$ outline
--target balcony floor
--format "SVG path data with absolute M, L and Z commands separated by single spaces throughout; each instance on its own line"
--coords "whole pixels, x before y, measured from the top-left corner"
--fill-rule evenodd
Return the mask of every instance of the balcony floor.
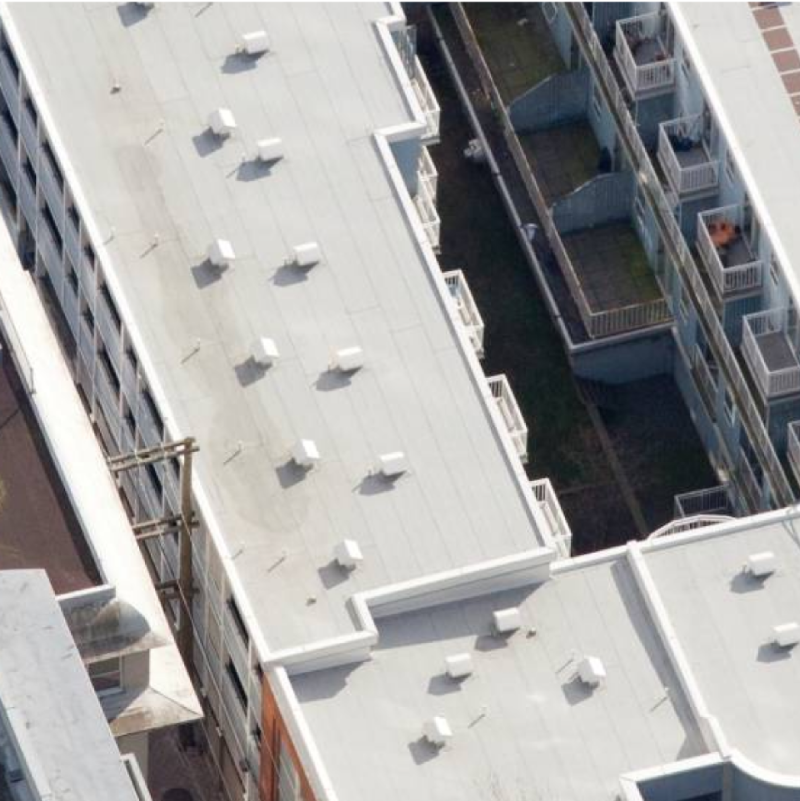
M 773 372 L 788 368 L 797 367 L 800 363 L 794 353 L 789 341 L 784 332 L 777 332 L 762 335 L 757 338 L 757 343 L 769 371 Z
M 508 103 L 549 76 L 566 71 L 566 67 L 557 50 L 540 8 L 520 3 L 478 3 L 465 5 L 466 12 L 502 98 Z
M 600 150 L 593 131 L 587 121 L 583 120 L 577 122 L 542 131 L 520 134 L 519 138 L 522 144 L 529 162 L 548 204 L 567 195 L 596 175 L 600 154 Z
M 681 150 L 673 149 L 679 164 L 684 169 L 706 164 L 711 161 L 706 150 L 702 144 L 697 144 L 686 150 Z
M 589 304 L 593 311 L 605 311 L 656 300 L 663 296 L 647 260 L 647 256 L 630 222 L 621 222 L 578 231 L 564 236 L 563 241 L 583 287 Z
M 667 53 L 666 49 L 659 38 L 650 38 L 642 41 L 635 47 L 631 48 L 635 63 L 639 66 L 646 66 L 652 64 L 666 60 L 662 57 Z

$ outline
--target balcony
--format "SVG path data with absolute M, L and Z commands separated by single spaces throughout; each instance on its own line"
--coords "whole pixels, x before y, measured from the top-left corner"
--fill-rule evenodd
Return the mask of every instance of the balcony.
M 743 316 L 742 343 L 742 351 L 751 373 L 762 395 L 766 399 L 789 395 L 800 392 L 800 366 L 791 337 L 793 336 L 795 327 L 794 312 L 790 315 L 788 309 L 775 309 Z
M 430 166 L 433 170 L 433 175 L 424 173 L 424 156 L 421 160 L 421 167 L 418 173 L 418 183 L 417 192 L 414 198 L 414 202 L 421 220 L 425 233 L 432 248 L 438 252 L 440 243 L 440 236 L 441 224 L 436 205 L 436 192 L 438 181 L 438 176 L 429 157 Z M 427 152 L 423 146 L 423 153 Z
M 121 337 L 119 325 L 115 322 L 101 293 L 96 305 L 95 316 L 96 314 L 96 326 L 99 333 L 108 350 L 109 356 L 115 367 L 118 367 L 121 356 Z
M 39 161 L 39 178 L 40 188 L 48 204 L 55 223 L 59 231 L 63 236 L 64 230 L 64 214 L 63 181 L 58 175 L 48 156 L 41 150 Z
M 478 358 L 482 358 L 484 354 L 484 324 L 465 277 L 460 269 L 443 273 L 443 278 L 456 307 L 461 322 L 470 340 Z
M 716 416 L 716 408 L 718 383 L 717 378 L 718 369 L 716 365 L 712 364 L 700 348 L 696 344 L 693 365 L 693 374 L 712 421 Z
M 57 292 L 60 292 L 62 282 L 64 277 L 64 273 L 61 253 L 54 236 L 46 222 L 40 216 L 38 228 L 39 229 L 37 239 L 42 261 L 50 276 L 53 286 Z
M 493 377 L 487 377 L 487 382 L 515 449 L 523 465 L 528 459 L 527 448 L 528 430 L 510 385 L 505 375 L 501 374 Z
M 19 74 L 13 67 L 11 63 L 9 54 L 4 49 L 0 48 L 0 86 L 7 102 L 11 115 L 17 123 L 19 120 Z
M 687 518 L 702 515 L 718 515 L 735 516 L 732 488 L 728 482 L 718 486 L 679 494 L 675 496 L 675 518 Z
M 536 480 L 531 482 L 531 489 L 538 504 L 549 524 L 552 535 L 561 556 L 565 558 L 570 558 L 572 533 L 552 485 L 548 478 Z
M 666 43 L 667 35 L 667 18 L 664 12 L 655 12 L 617 21 L 614 57 L 628 89 L 634 99 L 670 91 L 675 83 L 675 63 L 672 53 Z
M 761 508 L 761 502 L 762 494 L 760 482 L 756 474 L 756 470 L 744 450 L 740 448 L 736 472 L 737 477 L 752 510 L 758 512 Z
M 440 107 L 419 59 L 414 57 L 414 74 L 410 76 L 415 95 L 421 106 L 426 120 L 426 130 L 423 140 L 426 144 L 433 144 L 439 141 L 440 135 Z
M 732 205 L 703 212 L 698 215 L 697 236 L 697 248 L 713 284 L 720 296 L 756 290 L 762 285 L 763 262 L 757 257 L 751 244 L 751 233 L 744 220 L 743 208 L 739 205 Z
M 658 159 L 672 189 L 680 196 L 712 191 L 718 186 L 719 172 L 719 160 L 713 157 L 704 131 L 702 114 L 661 123 L 659 131 Z
M 0 115 L 0 156 L 12 183 L 16 187 L 16 180 L 19 167 L 18 146 L 16 135 L 11 126 L 5 118 Z
M 30 228 L 35 231 L 37 212 L 36 192 L 35 183 L 31 177 L 30 171 L 26 169 L 21 169 L 19 177 L 19 198 L 20 208 L 23 213 Z
M 788 460 L 794 474 L 796 481 L 800 484 L 800 421 L 794 421 L 788 425 L 787 450 Z

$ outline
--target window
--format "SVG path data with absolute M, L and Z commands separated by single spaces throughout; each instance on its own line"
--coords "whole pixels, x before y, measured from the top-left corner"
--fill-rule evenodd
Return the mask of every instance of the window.
M 726 149 L 725 162 L 725 170 L 728 181 L 731 185 L 735 185 L 737 182 L 737 174 L 734 160 L 730 148 Z
M 142 391 L 142 400 L 144 405 L 152 420 L 154 426 L 160 434 L 163 428 L 163 422 L 155 402 L 149 390 L 144 388 Z
M 592 108 L 594 115 L 599 119 L 602 115 L 602 107 L 601 100 L 599 94 L 597 85 L 593 83 L 591 101 L 592 99 Z
M 100 294 L 102 299 L 105 303 L 107 309 L 113 325 L 117 332 L 119 332 L 121 327 L 121 320 L 116 305 L 106 284 L 103 284 L 100 289 Z
M 231 660 L 228 660 L 226 667 L 226 671 L 242 709 L 246 712 L 247 706 L 247 696 L 243 685 L 236 669 Z
M 235 625 L 246 646 L 249 645 L 249 635 L 242 616 L 234 598 L 230 597 L 227 602 L 227 605 Z
M 92 684 L 98 696 L 106 695 L 120 692 L 124 689 L 122 683 L 122 670 L 121 659 L 118 657 L 103 660 L 93 663 L 88 666 L 88 673 Z
M 64 181 L 62 172 L 59 166 L 52 148 L 49 143 L 45 141 L 42 145 L 42 153 L 47 161 L 53 173 L 59 189 L 63 191 L 63 187 Z
M 67 259 L 66 263 L 67 281 L 73 292 L 77 292 L 78 286 L 78 277 L 77 273 L 69 260 Z
M 80 217 L 76 207 L 74 204 L 70 204 L 67 210 L 67 215 L 68 219 L 76 230 L 79 228 L 80 222 Z
M 23 105 L 26 111 L 30 117 L 35 126 L 37 122 L 37 113 L 35 105 L 30 95 L 25 97 Z
M 729 421 L 733 425 L 736 419 L 736 409 L 733 397 L 728 388 L 726 386 L 724 394 L 724 408 Z
M 263 736 L 261 727 L 256 723 L 252 731 L 252 735 L 256 745 L 257 751 L 261 752 Z
M 105 347 L 101 344 L 98 345 L 98 361 L 102 366 L 111 385 L 115 393 L 118 393 L 120 389 L 120 382 L 113 364 Z

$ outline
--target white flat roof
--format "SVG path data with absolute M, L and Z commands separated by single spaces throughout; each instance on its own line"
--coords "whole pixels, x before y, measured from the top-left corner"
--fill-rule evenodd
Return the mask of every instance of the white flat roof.
M 771 626 L 796 620 L 800 612 L 800 516 L 787 510 L 556 564 L 551 579 L 519 589 L 406 612 L 377 620 L 378 639 L 369 661 L 305 673 L 299 665 L 289 681 L 325 772 L 340 801 L 415 799 L 474 801 L 489 798 L 541 797 L 580 801 L 618 797 L 620 775 L 665 766 L 703 754 L 739 755 L 770 782 L 788 781 L 794 787 L 800 777 L 800 734 L 796 724 L 800 711 L 800 663 L 797 652 L 771 645 Z M 513 606 L 521 610 L 522 628 L 507 639 L 491 635 L 492 611 Z M 772 550 L 778 558 L 778 571 L 762 581 L 741 572 L 749 554 Z M 454 737 L 440 752 L 422 739 L 423 724 L 437 714 L 446 717 Z M 576 678 L 578 661 L 585 656 L 599 657 L 607 674 L 603 686 L 591 691 Z M 470 653 L 475 673 L 458 683 L 443 675 L 446 655 Z
M 31 571 L 0 571 L 0 679 L 1 730 L 4 750 L 8 736 L 17 759 L 24 766 L 25 778 L 32 798 L 72 799 L 87 801 L 135 801 L 138 797 L 123 764 L 117 747 L 45 572 Z M 5 773 L 12 766 L 3 758 Z
M 800 6 L 783 2 L 778 9 L 770 9 L 759 25 L 754 13 L 763 15 L 768 9 L 755 9 L 745 2 L 723 3 L 670 3 L 682 39 L 688 47 L 693 66 L 700 72 L 711 105 L 727 139 L 731 144 L 750 196 L 769 235 L 787 277 L 795 302 L 800 302 L 800 228 L 797 224 L 797 201 L 800 184 L 800 73 L 796 71 L 787 88 L 765 38 L 765 33 L 775 26 L 786 30 L 793 42 L 783 56 L 800 45 Z
M 541 544 L 519 477 L 521 470 L 510 463 L 427 271 L 425 261 L 372 136 L 375 129 L 412 120 L 373 25 L 392 11 L 388 4 L 162 4 L 145 15 L 125 5 L 8 5 L 8 9 L 71 165 L 102 233 L 114 272 L 174 415 L 173 429 L 199 441 L 198 472 L 257 623 L 272 650 L 353 631 L 345 600 L 359 590 L 521 551 Z M 236 254 L 236 266 L 216 281 L 203 264 L 207 247 L 216 238 L 230 239 Z M 246 67 L 233 53 L 242 32 L 266 29 L 274 49 Z M 390 485 L 370 475 L 379 453 L 404 450 L 411 472 Z M 361 345 L 367 366 L 345 379 L 327 371 L 333 349 Z M 283 265 L 293 246 L 318 241 L 324 260 L 305 275 Z M 349 577 L 332 564 L 334 546 L 346 537 L 358 540 L 365 560 Z M 314 439 L 323 461 L 305 476 L 289 463 L 291 448 L 299 438 Z M 221 145 L 206 133 L 207 117 L 217 107 L 231 108 L 239 129 Z M 286 157 L 266 171 L 250 162 L 258 139 L 281 136 Z M 261 376 L 247 362 L 259 336 L 274 338 L 282 356 Z
M 420 799 L 427 801 L 477 801 L 481 799 L 552 798 L 561 801 L 607 800 L 616 796 L 619 774 L 702 753 L 703 745 L 663 648 L 650 622 L 624 556 L 581 569 L 573 569 L 543 584 L 379 620 L 379 640 L 370 662 L 292 677 L 292 683 L 340 801 Z M 438 754 L 421 739 L 423 722 L 435 715 L 445 715 L 454 732 L 453 744 Z M 577 679 L 577 663 L 584 655 L 599 656 L 607 672 L 606 686 L 592 692 Z M 492 611 L 519 605 L 524 627 L 507 639 L 491 635 Z M 462 652 L 472 654 L 475 673 L 460 684 L 443 675 L 445 656 Z

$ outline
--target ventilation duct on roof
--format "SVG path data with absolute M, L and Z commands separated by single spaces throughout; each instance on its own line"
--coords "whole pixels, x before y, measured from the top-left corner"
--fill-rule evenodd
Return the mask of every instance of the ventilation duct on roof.
M 220 239 L 216 239 L 209 247 L 207 255 L 209 262 L 215 267 L 220 270 L 225 270 L 236 260 L 235 252 L 231 244 L 228 240 Z
M 499 634 L 506 634 L 515 631 L 521 627 L 521 615 L 518 607 L 512 607 L 493 612 L 493 627 L 495 632 Z
M 746 568 L 753 577 L 763 578 L 773 573 L 777 568 L 777 559 L 774 553 L 770 551 L 766 551 L 749 555 L 747 559 Z
M 796 622 L 791 622 L 774 626 L 772 630 L 774 644 L 783 648 L 790 648 L 800 644 L 800 625 Z
M 309 439 L 300 439 L 295 445 L 292 451 L 292 458 L 298 466 L 305 468 L 311 468 L 322 459 L 315 442 Z
M 590 656 L 586 656 L 578 663 L 577 670 L 580 681 L 591 687 L 598 687 L 603 683 L 606 677 L 606 672 L 603 663 L 598 657 Z
M 446 718 L 442 716 L 436 716 L 424 723 L 423 732 L 424 737 L 433 745 L 438 748 L 443 747 L 452 737 L 452 731 Z
M 257 143 L 257 154 L 260 161 L 266 163 L 273 163 L 283 158 L 284 154 L 284 149 L 282 140 L 277 137 L 259 140 Z
M 250 56 L 257 56 L 265 53 L 269 51 L 270 45 L 268 34 L 265 30 L 256 30 L 242 35 L 240 44 L 238 51 L 246 54 Z
M 276 344 L 272 338 L 261 337 L 255 342 L 253 348 L 253 359 L 260 367 L 268 367 L 275 363 L 278 359 L 280 354 Z
M 294 247 L 291 255 L 290 263 L 300 268 L 309 268 L 317 264 L 321 259 L 321 254 L 319 246 L 316 242 L 308 242 Z
M 445 670 L 448 676 L 455 680 L 459 680 L 471 675 L 474 669 L 472 656 L 468 653 L 459 653 L 445 657 Z
M 228 137 L 235 131 L 237 127 L 233 113 L 228 108 L 218 108 L 209 115 L 208 122 L 209 127 L 217 136 L 224 137 Z
M 356 568 L 363 560 L 363 556 L 359 545 L 357 541 L 350 539 L 346 539 L 336 545 L 334 552 L 334 557 L 337 563 L 342 567 L 350 570 Z
M 352 347 L 342 348 L 335 351 L 331 365 L 331 369 L 336 369 L 342 372 L 353 372 L 364 366 L 364 354 L 361 348 L 357 346 Z
M 378 457 L 378 467 L 379 471 L 384 477 L 389 478 L 396 477 L 406 472 L 409 468 L 406 456 L 403 452 L 397 451 L 383 454 Z

